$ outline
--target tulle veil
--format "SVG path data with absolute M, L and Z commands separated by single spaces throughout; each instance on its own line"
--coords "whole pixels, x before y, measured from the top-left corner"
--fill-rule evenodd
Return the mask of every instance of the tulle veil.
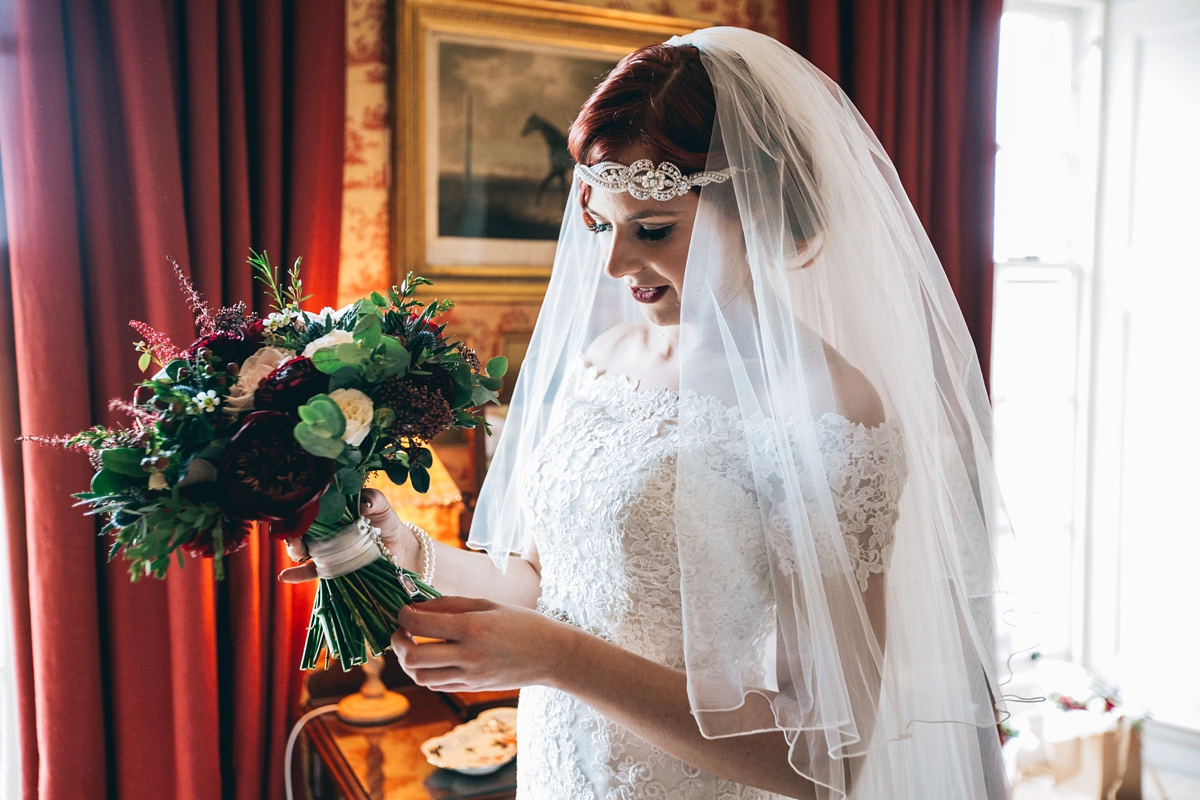
M 781 729 L 791 746 L 791 765 L 816 785 L 819 798 L 992 798 L 1004 796 L 996 724 L 1004 715 L 993 642 L 996 588 L 991 542 L 1005 527 L 988 445 L 992 417 L 976 353 L 944 272 L 885 152 L 843 91 L 803 58 L 766 36 L 735 28 L 710 28 L 668 42 L 696 47 L 713 84 L 718 109 L 707 169 L 730 169 L 730 180 L 702 188 L 687 265 L 682 302 L 679 424 L 683 440 L 712 441 L 714 404 L 732 418 L 721 446 L 738 451 L 750 477 L 734 483 L 720 458 L 706 447 L 682 448 L 676 466 L 676 540 L 680 557 L 689 697 L 700 729 L 709 738 Z M 639 315 L 623 285 L 604 276 L 604 241 L 587 230 L 579 213 L 578 179 L 567 203 L 551 281 L 475 515 L 468 545 L 487 550 L 499 566 L 526 549 L 533 533 L 523 516 L 519 483 L 551 420 L 569 368 L 603 330 Z M 832 347 L 866 376 L 883 401 L 887 418 L 902 429 L 907 474 L 886 571 L 886 630 L 881 636 L 871 626 L 845 545 L 835 536 L 839 569 L 822 571 L 817 552 L 821 531 L 839 530 L 819 445 L 820 421 L 835 409 L 827 347 Z M 737 528 L 720 524 L 718 498 L 727 492 L 742 492 L 762 511 L 758 522 Z

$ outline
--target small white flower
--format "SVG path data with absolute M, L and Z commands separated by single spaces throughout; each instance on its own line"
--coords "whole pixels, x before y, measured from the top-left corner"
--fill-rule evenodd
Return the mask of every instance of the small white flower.
M 302 354 L 304 357 L 311 358 L 316 351 L 326 347 L 334 347 L 341 344 L 354 342 L 353 333 L 344 330 L 336 329 L 329 333 L 313 341 L 306 346 Z
M 217 396 L 216 392 L 212 390 L 199 392 L 192 400 L 197 409 L 196 413 L 201 413 L 214 410 L 221 404 L 221 398 Z
M 356 389 L 339 389 L 330 393 L 329 397 L 337 404 L 346 421 L 346 427 L 342 437 L 347 444 L 354 446 L 360 445 L 370 431 L 374 413 L 373 402 L 366 394 Z
M 273 313 L 266 318 L 264 328 L 269 333 L 277 333 L 289 326 L 298 331 L 302 331 L 307 325 L 307 318 L 303 313 L 291 308 L 286 308 Z

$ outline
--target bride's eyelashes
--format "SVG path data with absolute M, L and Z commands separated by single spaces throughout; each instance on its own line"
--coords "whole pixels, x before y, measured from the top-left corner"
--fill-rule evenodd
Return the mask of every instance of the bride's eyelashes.
M 659 241 L 665 239 L 674 226 L 673 224 L 660 227 L 650 228 L 639 226 L 637 233 L 637 238 L 648 241 Z
M 640 225 L 636 234 L 639 239 L 647 241 L 660 241 L 666 238 L 669 233 L 675 226 L 675 224 L 665 226 L 652 228 L 641 226 Z M 606 233 L 612 231 L 613 227 L 611 223 L 595 221 L 591 223 L 585 223 L 588 230 L 594 234 Z

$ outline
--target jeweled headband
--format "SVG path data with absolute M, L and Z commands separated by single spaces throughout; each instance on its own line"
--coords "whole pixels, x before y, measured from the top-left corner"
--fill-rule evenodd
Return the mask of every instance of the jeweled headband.
M 669 162 L 662 162 L 656 167 L 650 159 L 641 159 L 628 166 L 615 162 L 604 161 L 591 166 L 579 164 L 575 166 L 575 175 L 590 186 L 614 192 L 628 191 L 634 198 L 641 200 L 651 198 L 661 201 L 667 201 L 687 193 L 691 188 L 712 183 L 720 183 L 729 179 L 731 170 L 703 171 L 684 176 L 678 166 Z

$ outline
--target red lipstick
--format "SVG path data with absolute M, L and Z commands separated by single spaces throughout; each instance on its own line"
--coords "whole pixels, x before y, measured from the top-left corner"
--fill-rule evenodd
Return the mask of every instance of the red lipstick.
M 634 299 L 638 302 L 648 304 L 653 304 L 662 298 L 669 287 L 667 286 L 651 287 L 631 286 L 630 289 Z

